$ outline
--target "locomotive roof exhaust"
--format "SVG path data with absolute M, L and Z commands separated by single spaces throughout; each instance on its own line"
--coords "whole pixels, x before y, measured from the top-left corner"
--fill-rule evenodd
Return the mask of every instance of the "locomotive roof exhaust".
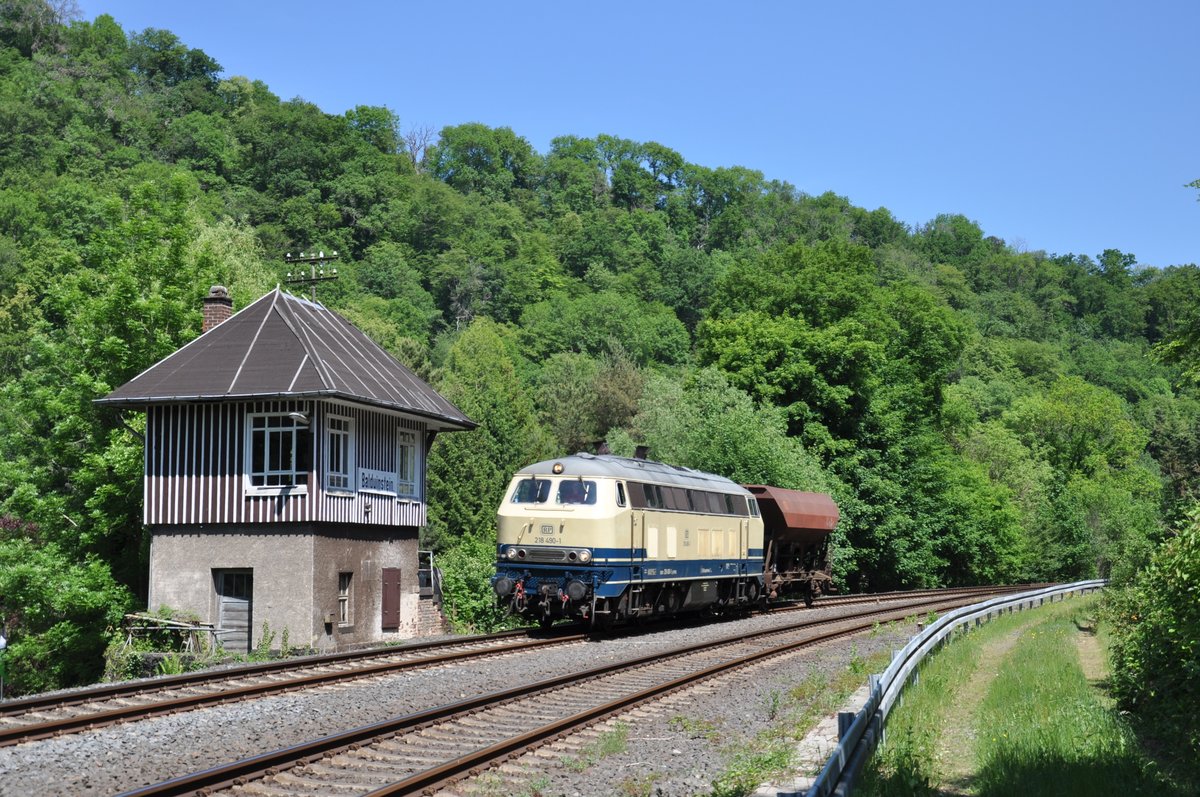
M 649 453 L 649 447 L 645 445 L 639 445 L 635 447 L 634 459 L 644 460 L 648 459 Z

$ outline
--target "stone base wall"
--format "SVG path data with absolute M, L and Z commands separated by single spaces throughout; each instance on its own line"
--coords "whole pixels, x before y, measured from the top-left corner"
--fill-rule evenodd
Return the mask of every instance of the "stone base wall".
M 341 528 L 294 526 L 265 530 L 261 528 L 152 528 L 149 607 L 153 611 L 165 606 L 194 614 L 203 622 L 216 624 L 218 615 L 215 570 L 251 570 L 253 580 L 250 648 L 258 646 L 265 622 L 275 636 L 272 647 L 279 647 L 283 630 L 287 628 L 290 646 L 328 650 L 413 637 L 419 632 L 416 528 L 394 528 L 381 532 L 369 527 Z M 382 631 L 382 569 L 401 569 L 401 622 L 398 630 Z M 339 622 L 339 577 L 340 573 L 350 573 L 349 622 Z

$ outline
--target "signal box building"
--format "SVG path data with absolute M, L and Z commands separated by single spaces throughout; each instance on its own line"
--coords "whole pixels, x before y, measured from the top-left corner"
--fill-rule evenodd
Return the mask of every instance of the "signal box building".
M 226 289 L 216 286 L 205 301 L 205 333 L 97 402 L 105 405 L 142 408 L 147 414 L 145 437 L 144 520 L 151 534 L 149 605 L 189 611 L 217 626 L 225 649 L 244 652 L 257 646 L 265 622 L 278 645 L 286 629 L 291 645 L 324 649 L 410 637 L 418 634 L 418 529 L 426 523 L 426 456 L 436 433 L 474 428 L 469 418 L 342 317 L 319 304 L 276 289 L 234 315 Z

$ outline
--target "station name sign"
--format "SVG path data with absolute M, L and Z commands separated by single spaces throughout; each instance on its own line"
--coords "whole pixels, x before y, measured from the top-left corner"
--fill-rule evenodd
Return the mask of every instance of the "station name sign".
M 358 488 L 360 492 L 382 494 L 394 497 L 398 495 L 398 482 L 396 472 L 363 468 L 358 468 Z

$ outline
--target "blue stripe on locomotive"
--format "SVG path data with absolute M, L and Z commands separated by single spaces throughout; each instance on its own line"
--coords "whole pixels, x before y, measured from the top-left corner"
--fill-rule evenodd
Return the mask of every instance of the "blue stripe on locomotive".
M 548 582 L 560 586 L 570 579 L 577 579 L 591 586 L 597 598 L 619 597 L 629 584 L 647 584 L 727 578 L 751 575 L 761 575 L 763 568 L 762 549 L 750 549 L 750 556 L 742 559 L 672 560 L 648 560 L 636 554 L 644 554 L 644 549 L 634 549 L 635 557 L 631 560 L 628 547 L 611 549 L 593 549 L 593 564 L 568 567 L 557 564 L 514 563 L 510 560 L 499 560 L 496 565 L 497 571 L 491 580 L 506 576 L 514 581 L 523 579 L 526 592 L 536 592 L 541 583 Z

